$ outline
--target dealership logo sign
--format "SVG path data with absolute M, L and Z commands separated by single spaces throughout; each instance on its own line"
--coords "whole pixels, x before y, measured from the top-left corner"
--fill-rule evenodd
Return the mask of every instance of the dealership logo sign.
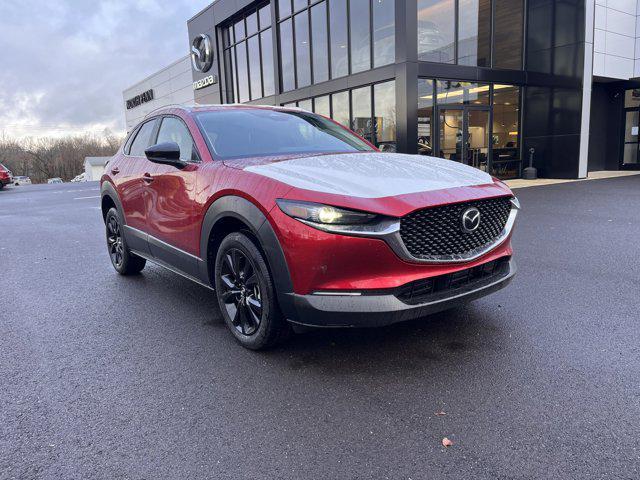
M 473 207 L 464 211 L 462 215 L 462 230 L 467 233 L 471 233 L 476 230 L 477 230 L 480 225 L 480 212 L 477 208 Z
M 211 67 L 213 60 L 213 52 L 211 38 L 205 34 L 199 34 L 194 39 L 191 46 L 191 55 L 192 65 L 195 70 L 199 72 L 207 72 Z
M 150 89 L 130 99 L 126 100 L 126 108 L 131 109 L 139 106 L 145 103 L 152 101 L 154 98 L 154 93 L 153 89 Z
M 194 82 L 193 83 L 193 89 L 196 90 L 202 89 L 209 86 L 217 83 L 217 76 L 213 75 L 208 76 Z

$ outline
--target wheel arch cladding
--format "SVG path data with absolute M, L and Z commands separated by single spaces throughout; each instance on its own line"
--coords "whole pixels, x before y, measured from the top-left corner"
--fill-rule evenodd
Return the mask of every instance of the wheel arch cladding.
M 215 257 L 221 237 L 233 231 L 246 229 L 258 243 L 257 247 L 263 254 L 270 271 L 281 310 L 287 318 L 293 318 L 295 313 L 291 296 L 286 294 L 294 291 L 287 263 L 280 243 L 270 223 L 260 209 L 250 201 L 238 196 L 224 196 L 213 202 L 206 212 L 203 222 L 200 243 L 201 260 L 200 264 L 205 271 L 201 272 L 201 276 L 208 279 L 210 284 L 214 285 L 213 273 L 210 269 L 208 260 Z M 222 233 L 216 236 L 217 231 Z
M 114 187 L 108 182 L 104 182 L 101 188 L 101 209 L 103 220 L 106 220 L 106 214 L 110 208 L 116 208 L 121 214 L 123 219 L 123 223 L 126 224 L 126 219 L 124 219 L 124 212 L 119 198 L 116 192 Z

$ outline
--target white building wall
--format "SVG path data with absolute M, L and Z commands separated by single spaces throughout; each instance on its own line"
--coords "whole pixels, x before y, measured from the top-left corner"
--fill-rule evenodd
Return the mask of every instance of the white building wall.
M 594 50 L 593 59 L 593 75 L 616 79 L 628 79 L 640 76 L 640 2 L 636 0 L 595 0 L 594 31 L 593 46 Z
M 193 83 L 191 69 L 190 57 L 187 55 L 154 74 L 130 87 L 123 92 L 126 126 L 128 132 L 151 111 L 163 106 L 174 104 L 186 105 L 194 103 Z M 131 109 L 126 109 L 126 100 L 142 93 L 152 88 L 154 92 L 154 99 Z

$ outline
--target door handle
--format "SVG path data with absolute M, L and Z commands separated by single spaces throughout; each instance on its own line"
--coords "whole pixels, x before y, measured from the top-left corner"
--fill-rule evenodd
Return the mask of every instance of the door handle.
M 111 173 L 115 175 L 117 175 L 120 171 L 118 167 L 115 167 L 111 169 Z
M 142 178 L 147 184 L 148 184 L 154 181 L 154 179 L 149 173 L 145 173 Z

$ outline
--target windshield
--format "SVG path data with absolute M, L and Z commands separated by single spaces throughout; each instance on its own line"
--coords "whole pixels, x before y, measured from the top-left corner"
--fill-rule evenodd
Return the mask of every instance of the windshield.
M 214 157 L 223 159 L 294 154 L 372 151 L 372 147 L 354 134 L 325 118 L 308 112 L 260 109 L 240 109 L 232 109 L 197 113 L 197 119 L 207 139 L 208 144 Z

